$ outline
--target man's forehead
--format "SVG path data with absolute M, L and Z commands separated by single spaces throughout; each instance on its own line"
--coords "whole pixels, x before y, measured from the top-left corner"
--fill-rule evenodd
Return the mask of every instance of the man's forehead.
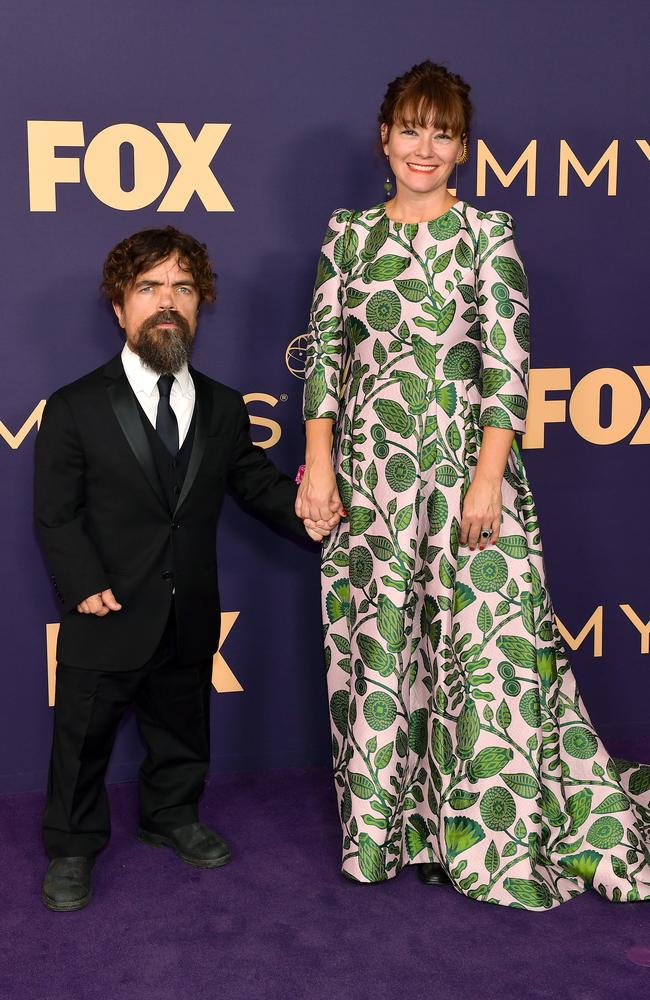
M 181 265 L 177 253 L 139 272 L 136 279 L 138 281 L 148 278 L 161 280 L 165 278 L 172 278 L 177 277 L 183 280 L 192 274 L 189 270 Z

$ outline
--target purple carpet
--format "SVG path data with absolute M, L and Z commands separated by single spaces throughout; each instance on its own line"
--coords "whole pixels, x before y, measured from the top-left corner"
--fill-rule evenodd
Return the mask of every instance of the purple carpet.
M 634 1000 L 650 996 L 650 904 L 610 904 L 591 892 L 551 912 L 533 913 L 482 904 L 461 897 L 451 888 L 424 887 L 411 867 L 389 883 L 357 886 L 339 875 L 339 830 L 330 774 L 314 769 L 212 777 L 201 815 L 231 842 L 233 863 L 217 871 L 197 871 L 186 866 L 169 851 L 150 849 L 136 842 L 135 786 L 122 784 L 110 787 L 114 836 L 95 867 L 93 900 L 86 910 L 69 914 L 52 914 L 40 903 L 40 883 L 46 864 L 40 842 L 41 794 L 0 797 L 2 915 L 1 1000 L 241 1000 L 292 998 L 363 1000 Z

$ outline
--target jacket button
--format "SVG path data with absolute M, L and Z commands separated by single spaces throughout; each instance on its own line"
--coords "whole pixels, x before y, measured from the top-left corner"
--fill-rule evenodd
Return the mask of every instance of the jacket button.
M 164 570 L 161 575 L 164 580 L 171 580 L 173 577 L 173 572 L 169 570 Z
M 180 522 L 176 521 L 174 521 L 171 526 L 173 530 L 178 530 L 180 527 Z

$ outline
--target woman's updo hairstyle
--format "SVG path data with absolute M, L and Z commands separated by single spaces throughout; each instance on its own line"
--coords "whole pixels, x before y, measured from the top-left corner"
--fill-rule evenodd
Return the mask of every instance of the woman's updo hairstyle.
M 452 73 L 443 66 L 427 60 L 412 67 L 409 71 L 393 80 L 388 87 L 378 117 L 378 125 L 386 124 L 389 133 L 393 125 L 426 127 L 433 126 L 447 131 L 453 136 L 468 137 L 473 108 L 469 98 L 470 86 L 457 74 Z

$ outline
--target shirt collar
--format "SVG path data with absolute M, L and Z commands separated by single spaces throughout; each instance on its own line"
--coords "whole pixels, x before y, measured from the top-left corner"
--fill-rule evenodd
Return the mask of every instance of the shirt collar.
M 141 392 L 147 395 L 151 395 L 157 387 L 159 375 L 142 361 L 140 357 L 129 347 L 128 342 L 125 342 L 121 355 L 123 367 L 129 381 L 136 392 Z M 186 363 L 174 376 L 180 390 L 184 396 L 191 396 L 193 383 Z

